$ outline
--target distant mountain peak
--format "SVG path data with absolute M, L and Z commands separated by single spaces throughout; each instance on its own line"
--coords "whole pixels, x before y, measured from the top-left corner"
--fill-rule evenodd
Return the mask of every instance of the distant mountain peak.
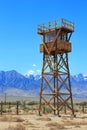
M 29 79 L 29 78 L 32 79 L 34 78 L 34 80 L 39 80 L 41 77 L 41 75 L 37 74 L 32 70 L 29 70 L 25 75 L 25 77 Z
M 25 75 L 27 77 L 29 77 L 31 75 L 35 75 L 35 72 L 33 70 L 29 70 Z
M 84 76 L 84 80 L 86 80 L 87 82 L 87 73 L 82 75 Z

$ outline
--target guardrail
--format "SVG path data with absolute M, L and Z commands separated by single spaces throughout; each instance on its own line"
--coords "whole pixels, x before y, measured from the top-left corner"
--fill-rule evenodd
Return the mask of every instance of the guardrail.
M 58 19 L 51 22 L 49 22 L 42 24 L 38 25 L 38 33 L 42 33 L 44 31 L 49 30 L 55 28 L 64 27 L 69 29 L 73 31 L 74 31 L 74 23 L 70 21 L 63 18 L 59 19 Z

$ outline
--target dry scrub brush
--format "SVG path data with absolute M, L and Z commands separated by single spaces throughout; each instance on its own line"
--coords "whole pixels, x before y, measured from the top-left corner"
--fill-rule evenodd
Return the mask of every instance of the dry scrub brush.
M 41 117 L 43 118 L 39 118 L 36 120 L 45 121 L 51 121 L 51 118 L 46 117 L 48 118 L 44 117 L 46 118 Z
M 64 125 L 71 126 L 83 125 L 87 125 L 87 122 L 85 121 L 81 121 L 77 122 L 73 121 L 66 120 L 68 121 L 63 121 Z
M 53 123 L 47 123 L 46 126 L 51 128 L 49 129 L 51 130 L 56 130 L 65 129 L 65 126 L 63 124 L 59 124 L 55 122 Z
M 10 126 L 6 129 L 3 130 L 26 130 L 25 126 L 21 124 L 17 124 L 16 126 Z
M 1 116 L 0 119 L 0 121 L 9 122 L 23 122 L 25 120 L 19 117 L 6 116 Z

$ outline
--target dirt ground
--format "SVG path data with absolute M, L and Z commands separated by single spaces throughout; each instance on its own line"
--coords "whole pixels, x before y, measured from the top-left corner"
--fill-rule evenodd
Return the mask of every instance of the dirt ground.
M 26 115 L 0 115 L 0 130 L 61 130 L 65 129 L 70 130 L 87 130 L 87 114 L 77 113 L 76 114 L 76 118 L 74 118 L 69 115 L 63 115 L 60 117 L 59 118 L 56 114 L 56 116 L 52 114 L 44 114 L 41 116 L 38 115 L 38 113 L 34 113 L 32 112 Z

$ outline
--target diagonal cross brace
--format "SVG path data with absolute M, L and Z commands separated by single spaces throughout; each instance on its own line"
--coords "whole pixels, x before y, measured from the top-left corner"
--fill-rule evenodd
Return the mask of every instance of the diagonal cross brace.
M 53 48 L 58 37 L 61 31 L 61 29 L 59 29 L 57 33 L 53 42 L 53 44 L 50 49 L 50 53 L 52 49 Z
M 48 54 L 49 56 L 50 53 L 45 43 L 42 38 L 42 36 L 40 37 L 42 41 L 42 43 Z

